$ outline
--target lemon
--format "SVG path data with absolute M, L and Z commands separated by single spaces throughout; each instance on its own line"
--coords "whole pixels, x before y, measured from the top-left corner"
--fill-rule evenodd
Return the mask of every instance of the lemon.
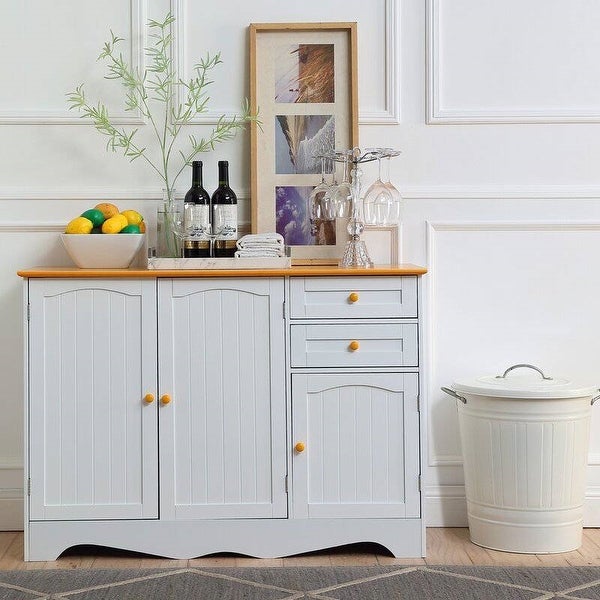
M 140 229 L 138 225 L 134 224 L 130 224 L 126 226 L 119 232 L 122 234 L 138 234 L 140 233 Z
M 122 215 L 126 217 L 129 225 L 138 225 L 144 220 L 141 214 L 134 210 L 126 210 L 121 212 Z
M 89 234 L 93 227 L 93 222 L 83 216 L 79 216 L 70 221 L 65 229 L 65 233 L 70 234 Z
M 102 228 L 102 232 L 105 234 L 115 234 L 120 233 L 121 230 L 128 225 L 127 220 L 123 215 L 117 213 L 115 216 L 109 218 L 103 223 Z
M 116 205 L 109 203 L 98 203 L 94 208 L 101 211 L 105 219 L 111 218 L 112 217 L 119 213 L 119 209 Z
M 81 216 L 86 218 L 90 220 L 94 227 L 100 227 L 105 219 L 104 214 L 99 209 L 93 208 L 94 209 L 89 209 L 84 212 Z

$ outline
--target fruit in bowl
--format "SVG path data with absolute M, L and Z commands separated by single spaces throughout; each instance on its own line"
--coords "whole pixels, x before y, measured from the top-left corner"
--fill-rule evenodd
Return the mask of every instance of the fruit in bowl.
M 130 209 L 120 212 L 116 205 L 109 203 L 99 203 L 94 208 L 86 210 L 79 216 L 71 220 L 67 225 L 65 231 L 66 234 L 82 234 L 99 233 L 110 234 L 125 233 L 129 234 L 136 233 L 145 233 L 146 230 L 142 215 L 136 211 Z
M 70 221 L 61 237 L 62 242 L 69 255 L 79 268 L 128 268 L 144 242 L 145 225 L 142 215 L 134 210 L 126 210 L 121 213 L 116 205 L 109 203 L 101 203 L 92 208 L 87 210 Z M 104 235 L 89 235 L 91 234 L 106 234 Z

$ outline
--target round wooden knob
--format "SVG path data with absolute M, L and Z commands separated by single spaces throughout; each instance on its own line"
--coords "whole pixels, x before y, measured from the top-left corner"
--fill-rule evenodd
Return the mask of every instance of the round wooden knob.
M 166 394 L 165 394 L 161 396 L 160 400 L 161 404 L 166 405 L 170 403 L 171 402 L 171 398 L 170 395 Z
M 143 401 L 147 404 L 150 404 L 154 402 L 155 398 L 155 397 L 153 394 L 149 393 L 143 397 Z
M 349 349 L 352 351 L 356 351 L 359 349 L 360 345 L 358 341 L 356 340 L 352 340 L 349 345 Z
M 358 301 L 359 299 L 359 294 L 355 292 L 351 292 L 348 298 L 349 302 L 354 303 Z
M 295 451 L 298 453 L 302 453 L 305 449 L 305 444 L 302 442 L 297 442 L 294 447 Z

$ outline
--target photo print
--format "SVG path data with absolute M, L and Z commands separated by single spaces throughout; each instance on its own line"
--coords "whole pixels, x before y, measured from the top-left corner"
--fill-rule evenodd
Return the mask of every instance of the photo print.
M 320 218 L 314 218 L 311 209 L 311 196 L 314 186 L 276 186 L 275 190 L 276 232 L 283 236 L 286 245 L 293 246 L 336 246 L 336 225 L 335 220 L 327 220 Z
M 282 103 L 335 103 L 334 52 L 334 44 L 295 44 L 286 46 L 277 56 L 275 75 L 275 102 Z
M 275 120 L 275 150 L 276 174 L 316 174 L 321 173 L 321 160 L 318 155 L 325 150 L 333 148 L 335 143 L 335 118 L 331 115 L 276 115 Z

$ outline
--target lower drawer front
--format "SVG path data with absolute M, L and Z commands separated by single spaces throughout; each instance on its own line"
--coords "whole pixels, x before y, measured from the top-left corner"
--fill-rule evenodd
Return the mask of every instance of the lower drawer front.
M 291 367 L 391 367 L 418 366 L 417 331 L 417 324 L 359 324 L 327 325 L 291 325 Z

